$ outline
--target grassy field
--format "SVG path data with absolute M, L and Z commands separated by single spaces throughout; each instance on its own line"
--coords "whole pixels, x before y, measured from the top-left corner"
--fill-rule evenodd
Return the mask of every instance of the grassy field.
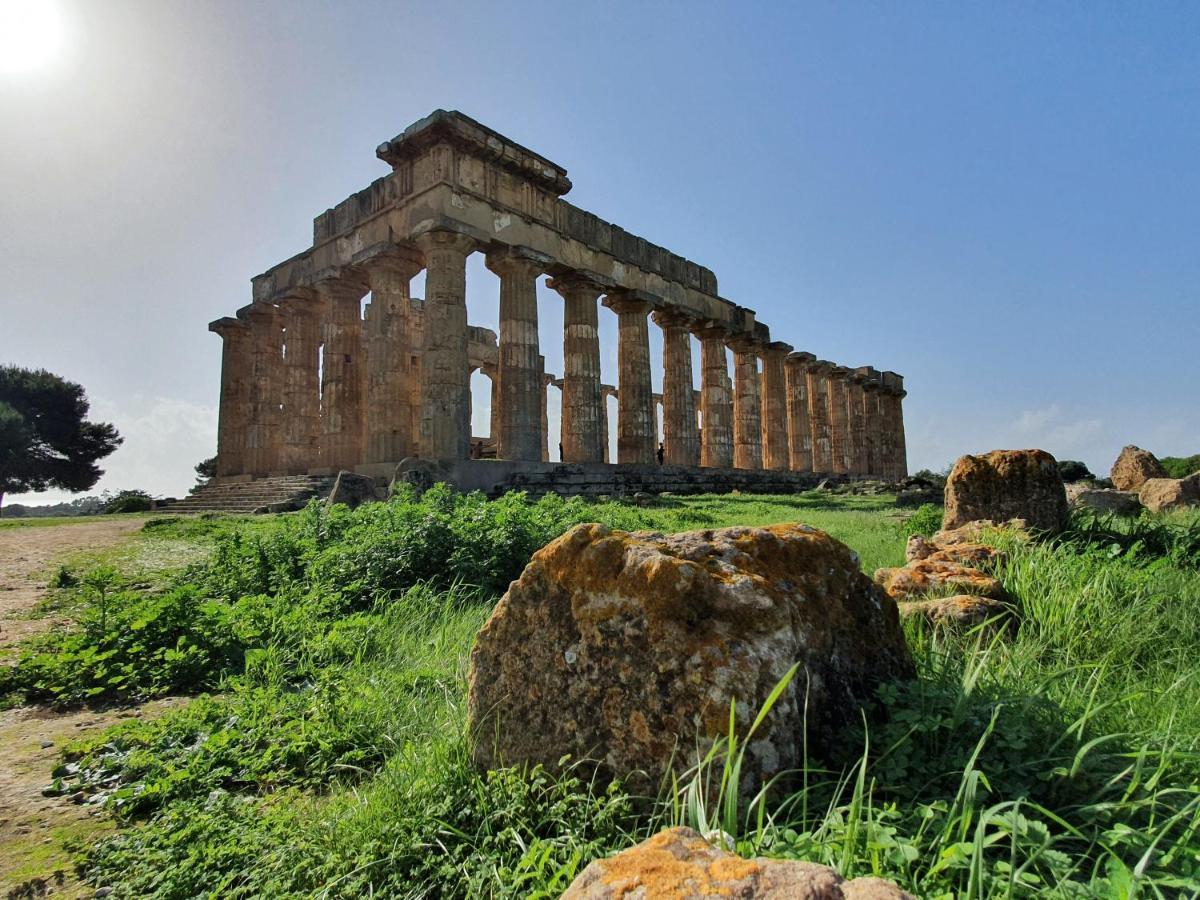
M 1009 558 L 997 573 L 1021 607 L 1019 632 L 945 637 L 908 626 L 920 677 L 880 691 L 880 723 L 845 736 L 838 756 L 812 761 L 785 791 L 742 801 L 745 817 L 732 819 L 684 796 L 630 797 L 620 789 L 534 771 L 476 772 L 468 763 L 464 733 L 466 660 L 474 633 L 535 548 L 580 520 L 667 531 L 798 520 L 824 529 L 859 552 L 865 570 L 902 563 L 906 524 L 886 497 L 800 496 L 664 498 L 652 507 L 508 498 L 495 502 L 438 491 L 350 511 L 312 506 L 298 514 L 252 519 L 150 520 L 139 542 L 154 547 L 154 577 L 147 580 L 137 550 L 73 577 L 62 602 L 80 611 L 78 630 L 48 636 L 0 678 L 9 702 L 105 703 L 187 692 L 201 697 L 153 722 L 131 721 L 69 750 L 55 789 L 102 793 L 121 827 L 114 836 L 79 849 L 84 877 L 118 897 L 553 897 L 593 858 L 628 846 L 667 823 L 725 828 L 743 852 L 834 864 L 846 876 L 881 874 L 926 897 L 1093 896 L 1191 896 L 1200 883 L 1200 515 L 1116 522 L 1080 519 L 1056 542 L 1004 540 Z M 165 567 L 162 547 L 177 555 L 182 568 Z

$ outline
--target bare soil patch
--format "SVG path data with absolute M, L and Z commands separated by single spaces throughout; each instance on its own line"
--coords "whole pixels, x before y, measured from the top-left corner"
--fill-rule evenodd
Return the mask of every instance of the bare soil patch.
M 29 635 L 48 630 L 65 622 L 64 617 L 52 615 L 31 620 L 29 613 L 46 596 L 48 579 L 52 565 L 73 553 L 105 549 L 123 541 L 142 527 L 143 518 L 122 519 L 102 519 L 87 523 L 38 527 L 20 526 L 0 529 L 0 653 Z

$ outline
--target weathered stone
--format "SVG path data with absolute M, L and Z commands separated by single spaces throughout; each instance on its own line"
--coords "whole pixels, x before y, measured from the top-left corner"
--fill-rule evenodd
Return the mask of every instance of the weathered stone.
M 933 591 L 952 589 L 997 600 L 1007 600 L 1007 595 L 998 579 L 978 569 L 942 558 L 926 557 L 903 567 L 877 569 L 874 579 L 894 599 L 921 598 Z
M 1058 531 L 1065 523 L 1068 512 L 1065 490 L 1053 456 L 1043 450 L 998 450 L 979 456 L 966 455 L 957 460 L 945 486 L 945 510 L 942 529 L 952 529 L 977 520 L 1001 521 L 1021 517 L 1033 528 L 1046 531 Z
M 994 598 L 963 594 L 945 598 L 898 602 L 897 606 L 902 619 L 919 618 L 936 628 L 951 630 L 966 630 L 989 620 L 1006 618 L 1011 611 L 1008 605 Z
M 367 502 L 383 499 L 374 479 L 370 477 L 343 470 L 337 476 L 327 501 L 329 505 L 343 504 L 353 508 Z
M 1152 478 L 1144 482 L 1139 490 L 1138 497 L 1143 506 L 1153 512 L 1163 512 L 1200 504 L 1200 472 L 1182 479 Z
M 951 540 L 942 545 L 937 538 L 926 538 L 920 535 L 911 535 L 906 546 L 906 558 L 910 563 L 926 559 L 970 565 L 994 564 L 1002 560 L 1002 553 L 994 547 L 985 544 L 959 540 Z
M 1167 477 L 1167 472 L 1156 457 L 1151 453 L 1134 445 L 1127 445 L 1122 450 L 1112 466 L 1110 475 L 1114 488 L 1121 491 L 1137 491 L 1149 479 L 1162 479 Z
M 1071 508 L 1088 509 L 1103 513 L 1111 513 L 1124 516 L 1134 516 L 1140 513 L 1142 507 L 1137 492 L 1085 487 L 1085 489 L 1073 492 L 1074 496 L 1070 500 Z
M 912 896 L 891 883 L 877 878 L 866 877 L 847 881 L 830 868 L 808 862 L 759 858 L 745 859 L 713 846 L 693 829 L 678 827 L 665 830 L 632 848 L 607 859 L 594 861 L 575 879 L 562 896 L 562 900 L 694 900 L 712 897 L 741 898 L 745 900 L 913 900 Z
M 682 773 L 727 732 L 731 702 L 736 704 L 738 730 L 744 732 L 772 689 L 796 662 L 801 672 L 779 699 L 749 747 L 744 772 L 747 787 L 802 763 L 805 695 L 811 752 L 836 747 L 843 727 L 857 720 L 859 708 L 881 681 L 911 675 L 912 664 L 893 603 L 859 571 L 857 556 L 830 536 L 801 524 L 670 534 L 614 532 L 601 525 L 579 525 L 538 552 L 517 582 L 513 583 L 480 633 L 471 657 L 469 719 L 475 762 L 484 767 L 541 762 L 554 769 L 563 757 L 595 760 L 605 776 L 628 777 L 639 789 L 654 790 L 671 765 Z

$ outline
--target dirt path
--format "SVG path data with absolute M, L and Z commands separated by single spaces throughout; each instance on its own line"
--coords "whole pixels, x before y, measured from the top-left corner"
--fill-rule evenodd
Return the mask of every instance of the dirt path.
M 35 707 L 0 711 L 0 897 L 85 897 L 93 893 L 73 878 L 70 858 L 64 846 L 68 840 L 92 837 L 112 827 L 96 807 L 73 803 L 69 799 L 43 796 L 62 744 L 132 716 L 153 715 L 182 701 L 166 700 L 138 709 L 60 713 Z M 51 526 L 21 526 L 0 528 L 0 653 L 28 635 L 63 624 L 62 616 L 30 619 L 27 614 L 46 596 L 50 568 L 74 553 L 106 549 L 130 538 L 144 523 L 140 517 Z
M 46 594 L 50 568 L 58 561 L 76 552 L 105 549 L 124 540 L 142 527 L 144 520 L 140 518 L 121 518 L 74 524 L 47 526 L 19 526 L 0 528 L 0 652 L 32 633 L 47 630 L 63 622 L 61 617 L 29 619 L 27 614 Z

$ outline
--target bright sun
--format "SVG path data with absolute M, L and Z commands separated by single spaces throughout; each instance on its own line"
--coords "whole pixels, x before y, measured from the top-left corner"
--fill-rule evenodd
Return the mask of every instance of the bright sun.
M 63 42 L 63 22 L 57 0 L 0 0 L 0 73 L 7 74 L 23 73 L 37 69 L 53 61 L 58 54 Z

